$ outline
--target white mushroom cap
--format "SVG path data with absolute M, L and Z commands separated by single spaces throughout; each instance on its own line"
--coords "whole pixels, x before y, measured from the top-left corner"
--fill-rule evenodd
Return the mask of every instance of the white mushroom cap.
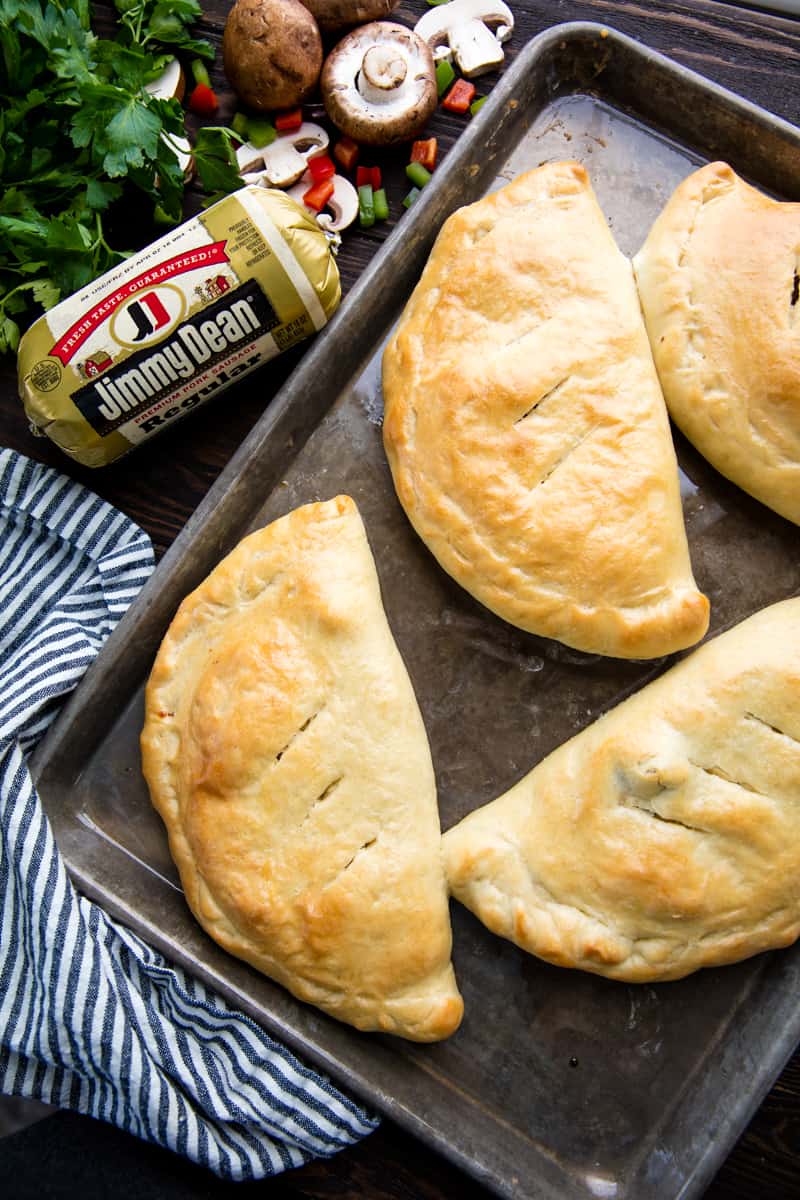
M 436 61 L 454 58 L 463 75 L 469 78 L 493 69 L 502 64 L 504 56 L 501 44 L 511 36 L 514 26 L 514 16 L 503 0 L 452 0 L 429 10 L 416 24 L 415 31 L 431 47 Z
M 236 153 L 239 171 L 246 183 L 283 188 L 287 188 L 297 181 L 306 170 L 308 160 L 325 152 L 329 143 L 328 133 L 316 124 L 304 122 L 298 129 L 282 135 L 269 145 L 258 149 L 248 142 L 241 144 Z
M 329 117 L 339 130 L 360 143 L 371 145 L 385 145 L 408 139 L 421 129 L 435 109 L 438 100 L 433 57 L 428 45 L 412 31 L 394 22 L 373 22 L 355 30 L 342 39 L 329 55 L 323 66 L 321 81 L 322 98 Z
M 351 225 L 356 220 L 359 210 L 358 193 L 352 184 L 342 176 L 337 174 L 332 177 L 334 191 L 324 207 L 331 212 L 322 211 L 318 213 L 310 209 L 306 210 L 312 212 L 321 228 L 328 232 L 337 233 Z M 313 181 L 309 174 L 287 191 L 302 206 L 304 195 L 312 185 Z

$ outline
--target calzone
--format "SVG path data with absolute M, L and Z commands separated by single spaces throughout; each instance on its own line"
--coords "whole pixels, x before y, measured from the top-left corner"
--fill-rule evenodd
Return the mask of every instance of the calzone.
M 750 494 L 796 524 L 800 518 L 800 204 L 774 201 L 740 179 L 728 165 L 717 161 L 697 171 L 681 183 L 654 224 L 634 263 L 651 345 L 669 411 L 677 426 L 717 470 Z
M 618 250 L 581 165 L 553 162 L 519 177 L 513 183 L 452 215 L 442 228 L 423 274 L 386 349 L 383 361 L 384 442 L 398 497 L 417 532 L 447 572 L 484 605 L 510 623 L 586 651 L 627 658 L 659 656 L 697 642 L 707 630 L 708 604 L 692 577 L 681 506 L 677 466 L 667 415 L 649 348 L 629 262 Z
M 493 931 L 549 962 L 634 982 L 675 979 L 699 968 L 727 963 L 794 941 L 800 934 L 800 618 L 800 600 L 792 599 L 764 610 L 716 638 L 552 753 L 500 798 L 469 815 L 443 837 L 450 890 Z
M 463 1010 L 451 963 L 451 934 L 431 755 L 415 696 L 383 611 L 376 571 L 359 514 L 350 497 L 341 497 L 295 510 L 243 540 L 181 605 L 159 650 L 146 690 L 146 719 L 141 739 L 143 767 L 155 807 L 162 816 L 190 908 L 213 939 L 305 1000 L 360 1029 L 384 1031 L 422 1042 L 443 1038 L 458 1027 Z

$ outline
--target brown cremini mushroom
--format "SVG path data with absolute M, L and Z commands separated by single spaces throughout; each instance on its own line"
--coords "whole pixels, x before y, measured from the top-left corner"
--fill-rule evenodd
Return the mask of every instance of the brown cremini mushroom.
M 386 17 L 398 6 L 400 0 L 303 0 L 304 4 L 314 16 L 320 29 L 325 32 L 341 29 Z
M 393 22 L 374 22 L 358 28 L 344 37 L 330 53 L 323 66 L 321 80 L 322 97 L 328 117 L 339 130 L 357 142 L 369 145 L 387 145 L 411 138 L 422 128 L 435 109 L 438 99 L 434 63 L 430 47 L 411 30 Z
M 322 47 L 320 33 L 313 16 L 299 0 L 237 0 L 227 18 L 223 38 L 223 58 L 225 72 L 233 90 L 245 105 L 257 111 L 295 108 L 312 92 L 318 81 L 322 62 Z

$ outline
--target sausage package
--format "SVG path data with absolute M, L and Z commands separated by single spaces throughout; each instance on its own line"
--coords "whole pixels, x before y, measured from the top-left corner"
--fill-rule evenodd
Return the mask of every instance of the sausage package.
M 18 353 L 19 391 L 34 432 L 45 434 L 77 462 L 93 467 L 108 464 L 324 325 L 340 303 L 339 273 L 326 236 L 312 217 L 283 191 L 246 186 L 178 227 L 53 308 L 35 322 L 21 340 Z

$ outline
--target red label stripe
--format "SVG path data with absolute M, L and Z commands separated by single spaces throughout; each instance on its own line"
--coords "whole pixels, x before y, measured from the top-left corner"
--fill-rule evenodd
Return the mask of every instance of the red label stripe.
M 221 240 L 174 256 L 143 272 L 106 296 L 69 328 L 51 350 L 50 354 L 66 365 L 91 334 L 114 313 L 116 309 L 133 295 L 146 288 L 151 288 L 177 275 L 230 261 L 225 250 L 226 242 Z

